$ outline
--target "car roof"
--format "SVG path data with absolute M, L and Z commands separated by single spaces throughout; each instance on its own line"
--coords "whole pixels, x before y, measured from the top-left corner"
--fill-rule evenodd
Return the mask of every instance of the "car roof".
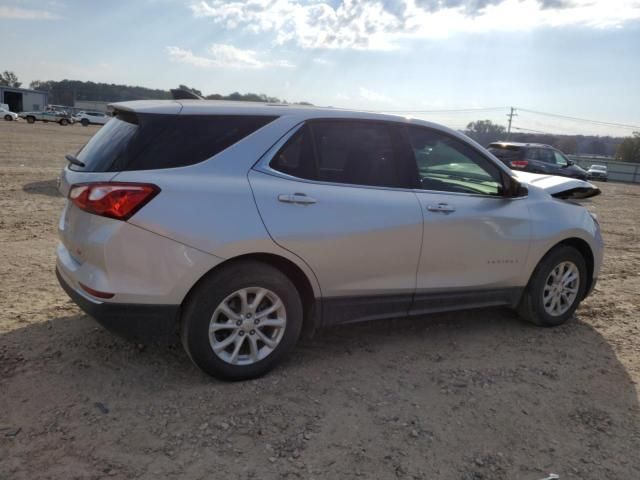
M 330 118 L 382 120 L 405 123 L 412 123 L 452 132 L 457 136 L 461 134 L 439 124 L 409 117 L 366 111 L 327 107 L 320 107 L 303 105 L 235 101 L 211 100 L 144 100 L 115 103 L 110 105 L 114 110 L 123 110 L 144 113 L 197 115 L 217 114 L 222 115 L 285 116 L 293 116 L 300 117 L 302 121 L 307 119 Z
M 488 146 L 508 146 L 521 147 L 526 148 L 524 147 L 546 148 L 555 148 L 547 144 L 535 143 L 516 142 L 510 141 L 497 141 L 492 143 Z

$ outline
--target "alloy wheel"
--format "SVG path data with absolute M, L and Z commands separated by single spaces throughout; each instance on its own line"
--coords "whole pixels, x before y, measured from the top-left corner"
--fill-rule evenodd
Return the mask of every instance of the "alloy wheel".
M 552 269 L 547 278 L 542 292 L 543 298 L 543 305 L 546 313 L 554 317 L 562 315 L 570 309 L 574 303 L 577 297 L 580 285 L 580 274 L 577 266 L 572 261 L 564 261 Z
M 274 351 L 280 342 L 284 334 L 286 326 L 286 310 L 284 304 L 277 294 L 270 290 L 259 287 L 247 287 L 236 291 L 229 295 L 218 305 L 211 318 L 209 325 L 209 340 L 212 350 L 221 360 L 234 365 L 250 365 L 262 360 Z

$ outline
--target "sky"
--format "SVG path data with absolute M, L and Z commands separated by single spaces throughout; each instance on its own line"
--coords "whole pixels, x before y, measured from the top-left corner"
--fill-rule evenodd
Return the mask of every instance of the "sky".
M 307 101 L 317 105 L 383 111 L 429 119 L 456 128 L 463 128 L 469 121 L 487 118 L 506 126 L 508 107 L 517 107 L 513 131 L 625 135 L 640 129 L 640 0 L 199 0 L 0 0 L 0 70 L 13 70 L 26 87 L 33 80 L 77 79 L 169 89 L 185 83 L 206 93 L 263 93 L 290 101 Z M 595 120 L 604 124 L 582 122 L 530 111 Z

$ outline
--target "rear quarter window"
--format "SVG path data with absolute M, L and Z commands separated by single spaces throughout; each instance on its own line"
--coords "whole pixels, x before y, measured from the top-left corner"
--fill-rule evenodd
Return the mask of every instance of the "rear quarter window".
M 505 161 L 518 159 L 522 157 L 523 152 L 521 147 L 509 145 L 491 145 L 488 147 L 488 151 L 501 160 Z
M 74 166 L 69 167 L 75 170 L 94 172 L 163 169 L 187 166 L 201 162 L 221 152 L 277 118 L 272 116 L 247 116 L 136 114 L 128 112 L 118 112 L 80 151 L 76 157 L 85 164 L 85 168 Z

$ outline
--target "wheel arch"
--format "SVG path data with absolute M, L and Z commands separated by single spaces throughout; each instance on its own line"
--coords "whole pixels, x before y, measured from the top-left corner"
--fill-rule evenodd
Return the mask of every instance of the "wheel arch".
M 590 292 L 594 281 L 593 276 L 595 265 L 595 259 L 593 251 L 590 245 L 583 239 L 576 237 L 570 237 L 555 244 L 545 252 L 545 253 L 540 259 L 536 267 L 540 264 L 543 260 L 552 250 L 561 245 L 573 247 L 584 257 L 587 268 L 587 282 L 585 292 L 585 296 Z
M 321 314 L 320 310 L 321 304 L 319 297 L 316 296 L 312 281 L 299 265 L 293 261 L 283 256 L 272 253 L 260 252 L 262 253 L 252 253 L 239 255 L 223 261 L 215 266 L 199 278 L 197 282 L 191 287 L 182 302 L 181 310 L 188 301 L 191 295 L 203 281 L 211 276 L 215 275 L 223 269 L 233 268 L 237 264 L 248 261 L 259 261 L 279 270 L 290 279 L 298 291 L 303 305 L 303 335 L 307 337 L 312 336 L 316 329 L 320 326 Z

